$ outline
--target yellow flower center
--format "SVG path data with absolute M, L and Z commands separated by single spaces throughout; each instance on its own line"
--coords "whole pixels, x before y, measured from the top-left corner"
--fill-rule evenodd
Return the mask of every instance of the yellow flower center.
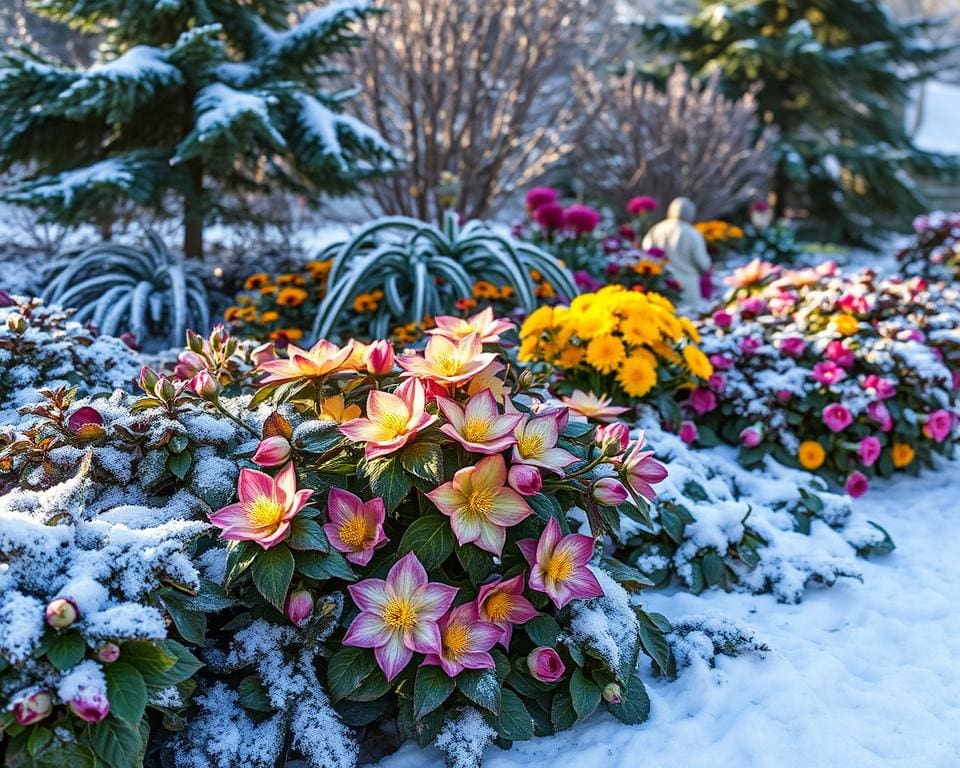
M 461 367 L 459 359 L 455 355 L 445 354 L 439 354 L 432 362 L 435 370 L 442 375 L 447 376 L 452 376 L 457 375 L 460 371 Z
M 467 441 L 474 442 L 482 442 L 489 436 L 491 426 L 490 423 L 481 419 L 471 419 L 464 423 L 462 432 L 463 436 Z
M 467 652 L 470 646 L 470 638 L 468 630 L 466 626 L 461 624 L 454 624 L 448 626 L 445 631 L 443 639 L 444 651 L 444 655 L 448 658 L 455 658 Z
M 466 511 L 471 517 L 480 518 L 486 518 L 493 506 L 498 494 L 499 489 L 493 488 L 479 488 L 471 491 L 467 498 Z
M 364 550 L 370 539 L 364 519 L 359 516 L 353 516 L 342 523 L 338 530 L 338 534 L 342 542 L 357 552 Z
M 266 528 L 274 526 L 278 524 L 283 516 L 284 512 L 283 506 L 275 500 L 265 496 L 259 496 L 248 506 L 248 513 L 251 524 L 257 528 Z
M 562 551 L 551 558 L 546 570 L 546 575 L 551 579 L 555 581 L 563 581 L 568 579 L 572 574 L 574 567 L 574 563 L 571 555 L 567 551 Z
M 503 591 L 497 591 L 489 596 L 484 605 L 484 609 L 489 620 L 495 623 L 500 623 L 508 620 L 512 607 L 511 595 Z
M 384 611 L 383 620 L 384 624 L 392 631 L 399 631 L 406 632 L 413 628 L 417 620 L 417 614 L 408 601 L 399 598 L 395 598 L 388 602 Z
M 528 458 L 540 455 L 544 447 L 544 441 L 542 435 L 538 434 L 525 434 L 518 439 L 517 445 L 520 455 L 524 458 Z
M 381 423 L 384 429 L 396 436 L 405 434 L 408 430 L 408 418 L 400 414 L 386 414 L 382 419 Z

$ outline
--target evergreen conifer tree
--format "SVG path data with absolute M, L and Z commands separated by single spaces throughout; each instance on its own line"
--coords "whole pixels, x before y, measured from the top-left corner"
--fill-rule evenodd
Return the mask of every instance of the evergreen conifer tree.
M 877 0 L 738 0 L 704 3 L 687 21 L 662 20 L 645 25 L 648 40 L 700 77 L 720 69 L 728 94 L 737 96 L 755 88 L 762 118 L 780 129 L 775 192 L 781 213 L 786 206 L 806 212 L 819 235 L 856 242 L 865 240 L 871 227 L 902 227 L 926 204 L 914 179 L 956 172 L 955 160 L 916 148 L 905 127 L 903 111 L 914 85 L 934 74 L 947 49 L 930 45 L 921 35 L 926 22 L 900 23 Z
M 360 179 L 381 172 L 394 161 L 390 150 L 377 132 L 341 111 L 351 92 L 335 86 L 340 73 L 330 58 L 363 42 L 352 30 L 367 15 L 377 11 L 371 0 L 335 0 L 298 18 L 294 1 L 272 0 L 32 0 L 31 9 L 102 37 L 100 60 L 87 70 L 58 65 L 29 50 L 3 57 L 0 68 L 0 170 L 25 169 L 4 194 L 8 201 L 42 208 L 46 218 L 63 222 L 104 221 L 124 202 L 169 214 L 172 206 L 182 209 L 185 253 L 202 256 L 204 223 L 243 214 L 238 194 L 285 189 L 309 195 L 351 192 Z

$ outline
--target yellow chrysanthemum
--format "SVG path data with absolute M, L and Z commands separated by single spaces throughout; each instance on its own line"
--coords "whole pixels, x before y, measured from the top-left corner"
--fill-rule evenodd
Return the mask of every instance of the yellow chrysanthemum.
M 638 356 L 631 356 L 625 360 L 618 373 L 617 380 L 625 392 L 632 397 L 641 397 L 645 395 L 656 385 L 657 379 L 656 371 L 645 358 Z
M 592 308 L 588 311 L 580 315 L 576 322 L 576 335 L 586 340 L 599 336 L 610 335 L 616 329 L 616 318 L 601 305 Z
M 538 359 L 537 351 L 538 353 L 539 339 L 535 336 L 529 336 L 522 339 L 518 352 L 518 359 L 523 362 L 529 362 Z
M 557 361 L 560 366 L 567 369 L 576 367 L 582 363 L 586 354 L 585 350 L 579 347 L 572 346 L 568 346 L 564 348 Z
M 276 301 L 278 305 L 286 307 L 296 307 L 301 305 L 308 297 L 307 292 L 302 289 L 294 287 L 288 287 L 279 291 Z
M 591 340 L 587 348 L 586 357 L 588 364 L 602 373 L 610 373 L 618 369 L 626 356 L 626 352 L 623 342 L 617 337 L 610 335 L 597 336 Z
M 705 354 L 698 348 L 690 344 L 684 347 L 682 354 L 687 365 L 692 374 L 697 377 L 704 380 L 710 377 L 713 373 L 713 366 Z
M 858 330 L 859 324 L 854 316 L 847 314 L 840 314 L 832 320 L 836 331 L 842 335 L 846 336 L 854 334 Z
M 525 338 L 532 335 L 538 335 L 544 331 L 552 327 L 554 323 L 554 311 L 552 307 L 546 306 L 541 306 L 526 318 L 520 330 L 520 337 Z
M 678 319 L 681 326 L 686 335 L 696 343 L 701 342 L 701 337 L 698 329 L 691 319 L 685 316 L 680 316 Z

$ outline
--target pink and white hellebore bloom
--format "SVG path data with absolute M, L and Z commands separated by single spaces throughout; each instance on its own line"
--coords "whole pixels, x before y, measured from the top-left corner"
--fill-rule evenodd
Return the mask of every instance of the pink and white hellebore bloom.
M 550 518 L 539 540 L 531 539 L 519 540 L 517 544 L 531 568 L 529 583 L 532 589 L 546 593 L 553 601 L 560 609 L 573 599 L 586 599 L 603 596 L 603 590 L 595 576 L 586 565 L 593 556 L 594 540 L 590 537 L 579 534 L 563 535 L 555 518 Z
M 436 421 L 437 417 L 425 412 L 425 392 L 422 383 L 415 379 L 409 379 L 398 387 L 395 393 L 374 390 L 369 393 L 366 404 L 366 416 L 352 419 L 338 427 L 342 433 L 353 442 L 365 442 L 365 458 L 369 460 L 392 453 L 405 445 L 420 432 Z
M 436 316 L 435 321 L 436 327 L 427 331 L 427 334 L 441 336 L 455 342 L 468 337 L 472 334 L 476 333 L 482 343 L 495 343 L 500 341 L 500 335 L 514 329 L 515 325 L 511 321 L 503 319 L 495 319 L 492 307 L 488 307 L 483 310 L 465 319 L 449 316 Z
M 535 417 L 527 417 L 520 421 L 515 430 L 516 443 L 513 447 L 513 462 L 537 466 L 560 475 L 564 475 L 563 468 L 577 461 L 576 457 L 565 449 L 557 447 L 560 430 L 557 413 L 549 413 Z
M 468 451 L 485 454 L 496 454 L 515 444 L 514 430 L 521 418 L 522 414 L 500 414 L 497 408 L 497 403 L 490 390 L 486 389 L 470 398 L 465 407 L 445 397 L 437 397 L 437 403 L 448 422 L 441 427 L 440 431 L 458 442 Z
M 343 640 L 344 644 L 356 647 L 373 648 L 375 658 L 388 680 L 392 681 L 408 664 L 414 652 L 425 654 L 441 654 L 443 650 L 442 638 L 438 622 L 447 612 L 457 593 L 457 587 L 429 582 L 424 568 L 414 553 L 410 552 L 398 561 L 390 570 L 386 579 L 369 579 L 348 586 L 348 591 L 361 612 L 352 622 Z
M 255 464 L 265 467 L 271 467 L 283 465 L 290 458 L 291 452 L 291 446 L 287 438 L 279 435 L 268 437 L 260 441 L 251 459 Z
M 483 371 L 497 356 L 493 353 L 483 353 L 481 340 L 478 334 L 473 333 L 455 343 L 444 336 L 432 336 L 425 347 L 423 356 L 415 355 L 404 355 L 397 358 L 397 363 L 405 371 L 404 375 L 416 377 L 450 385 L 462 384 Z
M 333 487 L 329 492 L 327 506 L 330 522 L 322 526 L 330 543 L 336 550 L 345 554 L 345 558 L 350 562 L 362 566 L 370 562 L 375 549 L 384 545 L 388 540 L 384 533 L 385 506 L 382 498 L 374 498 L 365 502 L 351 492 Z
M 627 484 L 636 493 L 649 501 L 653 501 L 657 495 L 652 486 L 662 481 L 669 475 L 665 466 L 655 459 L 653 451 L 644 451 L 645 443 L 645 436 L 641 433 L 629 455 L 621 463 L 620 470 Z
M 562 402 L 572 411 L 582 417 L 595 419 L 599 421 L 611 421 L 621 414 L 629 410 L 629 408 L 611 405 L 612 399 L 605 394 L 600 396 L 577 389 L 569 396 L 561 397 Z
M 440 620 L 439 625 L 442 643 L 442 651 L 438 654 L 428 654 L 422 665 L 439 665 L 450 678 L 455 677 L 465 669 L 494 669 L 495 665 L 493 658 L 489 651 L 495 645 L 501 634 L 500 628 L 491 623 L 480 620 L 476 604 L 471 602 L 456 607 Z
M 502 631 L 497 641 L 505 648 L 509 648 L 513 626 L 523 624 L 538 615 L 536 608 L 523 596 L 524 582 L 524 575 L 520 574 L 508 580 L 498 580 L 481 586 L 476 602 L 480 619 L 495 625 Z

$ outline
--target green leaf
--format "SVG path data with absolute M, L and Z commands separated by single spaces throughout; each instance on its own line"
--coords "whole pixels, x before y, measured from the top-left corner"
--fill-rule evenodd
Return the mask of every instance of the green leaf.
M 330 548 L 329 543 L 321 525 L 312 519 L 303 518 L 298 516 L 292 520 L 290 534 L 285 541 L 288 547 L 297 550 L 304 550 L 328 552 Z
M 622 695 L 622 700 L 620 704 L 607 703 L 606 705 L 609 711 L 622 722 L 629 725 L 636 725 L 644 722 L 648 719 L 650 711 L 650 701 L 643 682 L 634 674 L 629 680 L 627 686 Z
M 420 666 L 417 671 L 414 688 L 414 707 L 415 717 L 419 720 L 432 712 L 442 705 L 454 690 L 456 682 L 446 674 L 440 666 Z
M 603 568 L 619 583 L 627 589 L 633 591 L 637 591 L 645 587 L 654 586 L 654 583 L 637 569 L 627 565 L 613 558 L 607 558 L 602 561 Z
M 87 728 L 86 737 L 89 745 L 100 759 L 112 768 L 133 768 L 141 764 L 142 753 L 145 746 L 139 730 L 112 716 L 109 716 L 100 722 Z
M 370 724 L 384 713 L 391 702 L 386 698 L 374 701 L 363 701 L 343 700 L 337 703 L 334 707 L 344 723 L 349 726 L 358 728 Z
M 559 625 L 553 617 L 548 614 L 539 614 L 525 623 L 523 626 L 525 631 L 532 641 L 538 646 L 554 647 L 561 630 Z
M 167 461 L 167 467 L 171 473 L 181 480 L 185 478 L 190 469 L 192 462 L 191 454 L 186 451 L 171 454 Z
M 573 707 L 579 719 L 584 719 L 594 712 L 600 701 L 601 692 L 599 687 L 592 681 L 587 679 L 580 668 L 576 668 L 571 675 L 569 687 Z
M 570 693 L 566 690 L 558 689 L 553 697 L 551 705 L 551 723 L 556 731 L 562 731 L 570 728 L 577 722 L 577 713 L 573 706 L 573 702 Z
M 664 674 L 668 673 L 672 666 L 672 659 L 670 649 L 663 630 L 657 624 L 652 616 L 639 608 L 634 608 L 639 624 L 639 633 L 641 644 L 645 652 L 653 659 Z
M 444 469 L 442 451 L 437 444 L 426 442 L 419 442 L 405 448 L 400 455 L 401 464 L 405 470 L 416 477 L 437 485 L 443 483 Z
M 303 424 L 297 427 L 292 437 L 292 445 L 299 450 L 315 454 L 322 454 L 332 449 L 344 439 L 335 423 L 320 421 L 314 421 Z
M 299 551 L 294 553 L 297 570 L 305 576 L 322 581 L 329 579 L 336 578 L 348 581 L 354 581 L 357 577 L 342 554 L 331 548 L 326 554 L 316 551 Z
M 203 667 L 203 663 L 183 645 L 175 640 L 169 639 L 161 641 L 157 641 L 157 645 L 165 656 L 173 656 L 177 659 L 173 666 L 162 672 L 144 673 L 144 677 L 149 687 L 155 687 L 160 688 L 178 684 L 190 679 L 198 671 Z
M 493 670 L 483 670 L 465 669 L 457 676 L 456 681 L 457 688 L 469 699 L 480 707 L 495 714 L 499 711 L 501 696 L 501 687 Z
M 726 567 L 721 557 L 713 552 L 709 552 L 702 557 L 701 566 L 706 583 L 710 586 L 721 586 L 725 583 L 726 571 Z
M 190 643 L 201 645 L 205 642 L 207 620 L 204 614 L 191 609 L 187 597 L 171 588 L 162 588 L 157 594 L 181 636 Z
M 409 552 L 414 552 L 424 568 L 428 571 L 434 570 L 442 564 L 454 550 L 455 538 L 447 518 L 441 515 L 432 515 L 419 518 L 412 523 L 404 533 L 399 544 L 398 555 L 402 556 Z
M 261 547 L 250 541 L 230 541 L 227 545 L 225 584 L 229 584 L 250 567 Z
M 246 708 L 254 711 L 263 712 L 273 712 L 273 707 L 270 702 L 268 694 L 260 679 L 257 675 L 251 674 L 242 679 L 238 687 L 238 696 L 240 704 Z
M 545 521 L 549 521 L 551 518 L 556 519 L 560 526 L 561 530 L 565 533 L 569 533 L 569 527 L 564 512 L 556 498 L 552 495 L 548 495 L 540 493 L 525 498 L 529 505 L 540 518 Z
M 487 715 L 488 721 L 501 738 L 513 741 L 520 741 L 532 738 L 534 734 L 534 724 L 532 718 L 519 697 L 512 691 L 504 688 L 501 693 L 501 702 L 499 715 Z
M 186 450 L 189 444 L 189 440 L 186 435 L 178 434 L 171 438 L 168 445 L 172 453 L 180 453 Z
M 362 681 L 360 685 L 345 698 L 352 701 L 374 701 L 379 699 L 389 692 L 392 686 L 383 673 L 378 667 Z
M 278 610 L 282 612 L 287 591 L 293 576 L 295 563 L 293 555 L 285 544 L 279 544 L 259 554 L 252 565 L 252 574 L 254 583 L 260 594 Z
M 51 730 L 43 726 L 38 726 L 30 730 L 30 734 L 27 741 L 27 750 L 30 755 L 34 756 L 48 745 L 53 738 L 53 734 Z
M 393 511 L 404 499 L 412 488 L 412 483 L 399 461 L 396 457 L 382 457 L 365 463 L 364 472 L 370 483 L 371 491 L 375 497 L 382 497 L 388 513 Z
M 373 672 L 377 665 L 373 653 L 368 649 L 345 646 L 330 657 L 327 667 L 327 685 L 331 701 L 335 703 L 344 698 L 357 689 L 365 678 Z
M 132 665 L 119 661 L 103 666 L 103 672 L 107 682 L 107 692 L 111 713 L 132 726 L 136 726 L 143 715 L 147 701 L 147 689 L 143 676 Z
M 77 631 L 70 631 L 64 633 L 60 633 L 53 637 L 46 645 L 46 653 L 52 665 L 61 671 L 69 669 L 79 663 L 86 654 L 86 645 L 81 634 Z
M 493 557 L 475 545 L 469 543 L 456 548 L 457 557 L 470 579 L 472 584 L 476 586 L 482 583 L 493 568 Z

